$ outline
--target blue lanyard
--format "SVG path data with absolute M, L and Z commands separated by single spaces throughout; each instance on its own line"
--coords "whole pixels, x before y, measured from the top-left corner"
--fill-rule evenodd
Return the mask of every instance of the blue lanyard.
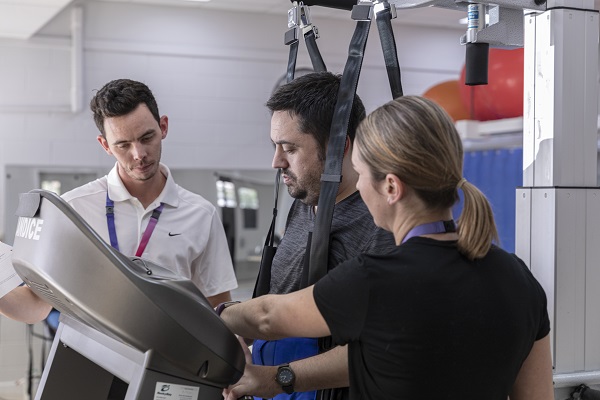
M 143 235 L 135 255 L 137 257 L 141 257 L 147 245 L 164 207 L 162 202 L 156 209 L 154 209 L 150 220 Z M 119 250 L 118 240 L 116 233 L 114 211 L 114 202 L 109 197 L 107 191 L 106 200 L 106 215 L 111 246 L 117 250 Z
M 422 235 L 431 234 L 445 233 L 452 232 L 456 232 L 456 226 L 454 220 L 449 220 L 447 221 L 438 221 L 419 225 L 411 229 L 406 235 L 402 241 L 401 244 L 413 237 Z

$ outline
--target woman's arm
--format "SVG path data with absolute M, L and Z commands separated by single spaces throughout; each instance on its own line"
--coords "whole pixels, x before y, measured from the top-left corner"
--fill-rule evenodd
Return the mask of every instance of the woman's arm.
M 265 295 L 224 309 L 221 316 L 228 327 L 235 333 L 244 337 L 257 339 L 272 340 L 287 337 L 321 337 L 330 335 L 329 328 L 316 306 L 313 295 L 313 286 L 285 295 Z
M 554 400 L 554 394 L 552 368 L 552 361 L 550 347 L 550 335 L 547 336 L 535 342 L 528 356 L 524 362 L 517 377 L 510 396 L 510 400 Z

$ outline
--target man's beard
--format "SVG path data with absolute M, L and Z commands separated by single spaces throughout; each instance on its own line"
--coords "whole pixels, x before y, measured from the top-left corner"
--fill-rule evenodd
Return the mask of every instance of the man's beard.
M 302 182 L 306 184 L 302 184 L 298 181 L 297 176 L 288 170 L 283 170 L 283 173 L 289 177 L 290 177 L 292 184 L 287 187 L 289 195 L 292 197 L 299 200 L 308 205 L 315 206 L 317 205 L 320 191 L 320 180 L 312 179 L 307 182 Z

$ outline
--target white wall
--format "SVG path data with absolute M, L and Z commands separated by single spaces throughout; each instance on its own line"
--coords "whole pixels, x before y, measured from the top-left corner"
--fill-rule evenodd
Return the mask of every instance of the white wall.
M 270 168 L 272 149 L 268 137 L 269 117 L 264 105 L 275 83 L 285 72 L 288 48 L 283 45 L 283 34 L 286 29 L 286 16 L 210 11 L 201 9 L 90 1 L 83 4 L 83 79 L 84 111 L 75 114 L 70 111 L 71 74 L 70 9 L 63 12 L 37 35 L 28 41 L 0 40 L 0 188 L 0 238 L 3 238 L 5 196 L 17 196 L 4 191 L 4 165 L 49 165 L 65 167 L 111 167 L 112 161 L 94 141 L 97 133 L 86 106 L 94 92 L 109 80 L 126 77 L 144 81 L 152 88 L 158 100 L 161 113 L 170 116 L 170 132 L 165 143 L 163 161 L 173 168 L 265 170 Z M 458 43 L 462 30 L 394 25 L 405 94 L 420 94 L 431 85 L 449 79 L 456 79 L 465 54 Z M 369 111 L 391 98 L 376 28 L 373 23 L 359 87 L 359 91 Z M 347 19 L 321 19 L 316 6 L 311 16 L 322 33 L 318 43 L 328 68 L 336 73 L 342 71 L 354 25 L 346 11 Z M 309 66 L 306 47 L 300 44 L 298 67 Z

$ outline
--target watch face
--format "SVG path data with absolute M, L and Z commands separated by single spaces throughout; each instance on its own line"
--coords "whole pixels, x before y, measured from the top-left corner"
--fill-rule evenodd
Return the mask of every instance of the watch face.
M 282 368 L 278 371 L 277 378 L 277 379 L 281 385 L 287 385 L 292 383 L 294 378 L 293 372 L 290 369 Z

